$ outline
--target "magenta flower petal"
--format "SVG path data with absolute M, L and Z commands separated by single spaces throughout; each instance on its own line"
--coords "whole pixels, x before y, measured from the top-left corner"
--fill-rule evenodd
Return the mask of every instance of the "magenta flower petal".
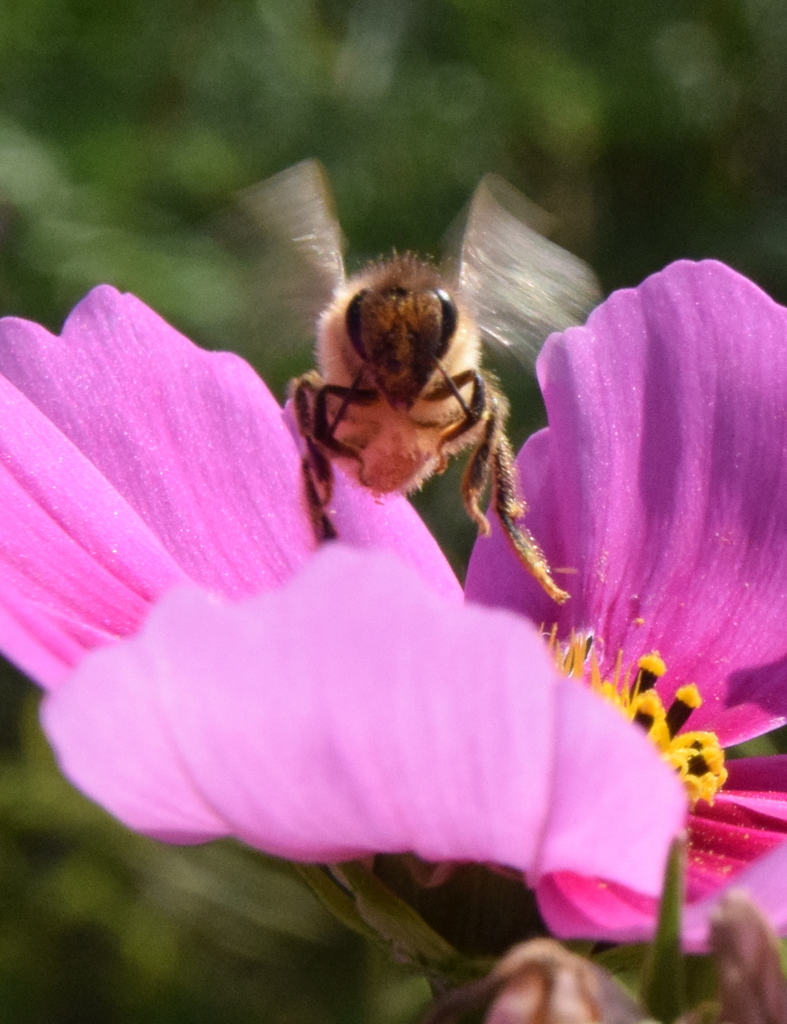
M 779 935 L 787 935 L 787 844 L 783 844 L 766 854 L 736 876 L 734 886 L 745 890 L 766 913 L 773 927 Z M 686 906 L 684 914 L 683 940 L 687 951 L 701 950 L 707 947 L 707 936 L 710 919 L 724 891 L 717 890 L 713 896 Z
M 732 760 L 727 763 L 729 774 L 728 788 L 740 791 L 761 791 L 764 796 L 769 795 L 779 799 L 787 793 L 787 755 L 771 755 L 766 757 L 743 758 Z
M 301 506 L 297 452 L 275 401 L 250 366 L 234 355 L 200 350 L 132 296 L 100 286 L 75 308 L 57 339 L 32 322 L 3 320 L 0 372 L 76 446 L 138 514 L 188 576 L 206 587 L 230 595 L 246 595 L 284 582 L 315 547 Z
M 533 509 L 528 521 L 554 566 L 572 571 L 560 578 L 573 595 L 558 615 L 562 633 L 573 627 L 592 628 L 613 658 L 622 649 L 625 663 L 656 649 L 667 663 L 671 685 L 698 683 L 706 703 L 692 718 L 692 728 L 713 728 L 723 743 L 735 742 L 783 723 L 787 716 L 787 638 L 783 626 L 787 604 L 787 418 L 787 311 L 742 277 L 718 263 L 674 264 L 636 288 L 614 294 L 591 315 L 587 325 L 550 338 L 539 361 L 539 373 L 549 418 L 549 430 L 529 442 L 518 459 Z M 497 533 L 476 545 L 466 589 L 469 598 L 512 607 L 539 622 L 556 618 Z
M 729 885 L 747 887 L 782 935 L 787 929 L 787 902 L 782 895 L 787 883 L 787 792 L 783 785 L 787 779 L 787 757 L 779 757 L 734 761 L 730 765 L 730 788 L 726 787 L 716 798 L 712 806 L 702 802 L 690 816 L 687 885 L 686 924 L 683 938 L 689 950 L 706 949 L 710 916 Z M 553 932 L 561 938 L 594 938 L 617 942 L 649 940 L 657 908 L 657 901 L 632 888 L 587 877 L 576 871 L 567 871 L 546 877 L 538 887 L 539 905 Z M 772 775 L 766 771 L 769 760 L 775 762 Z M 742 783 L 750 784 L 751 791 L 736 788 Z M 763 784 L 759 792 L 753 786 Z
M 547 877 L 538 889 L 539 904 L 554 934 L 561 938 L 592 937 L 613 942 L 631 942 L 646 941 L 652 937 L 657 901 L 614 883 L 585 878 L 575 874 L 566 873 Z M 787 844 L 783 843 L 761 856 L 750 865 L 735 875 L 733 887 L 745 889 L 759 906 L 763 908 L 776 932 L 783 935 L 787 932 Z M 717 887 L 710 896 L 685 904 L 683 911 L 682 944 L 688 952 L 706 951 L 710 919 L 728 887 Z
M 659 651 L 668 669 L 655 688 L 668 708 L 678 686 L 696 682 L 704 703 L 677 726 L 680 732 L 710 729 L 725 746 L 783 724 L 787 715 L 787 641 L 782 624 L 787 612 L 787 404 L 787 312 L 747 281 L 722 265 L 679 263 L 645 281 L 639 288 L 615 294 L 593 313 L 586 326 L 549 339 L 538 365 L 550 426 L 528 442 L 517 460 L 532 512 L 527 520 L 572 599 L 558 611 L 520 567 L 499 530 L 476 545 L 468 576 L 467 597 L 516 610 L 537 623 L 556 624 L 559 639 L 573 631 L 591 632 L 603 675 L 611 679 L 618 656 L 624 671 L 648 653 Z M 727 782 L 711 804 L 700 798 L 689 817 L 688 938 L 697 946 L 705 942 L 709 911 L 729 884 L 758 885 L 773 921 L 787 928 L 783 905 L 765 872 L 781 872 L 787 825 L 787 758 L 731 762 Z M 625 941 L 651 936 L 657 905 L 640 889 L 592 880 L 590 870 L 573 868 L 548 875 L 538 886 L 539 905 L 557 935 Z
M 287 587 L 231 606 L 194 589 L 177 588 L 161 601 L 137 638 L 91 655 L 68 682 L 46 700 L 42 720 L 67 776 L 131 827 L 155 835 L 201 838 L 218 828 L 268 852 L 297 859 L 333 860 L 377 852 L 414 851 L 426 860 L 492 861 L 541 875 L 576 861 L 576 842 L 588 843 L 594 869 L 616 881 L 658 892 L 667 845 L 686 815 L 683 790 L 647 741 L 616 712 L 577 685 L 558 678 L 540 637 L 529 625 L 507 613 L 459 606 L 440 597 L 390 554 L 353 551 L 337 544 L 323 552 Z M 590 768 L 604 755 L 610 770 Z M 597 814 L 599 803 L 616 815 Z
M 756 794 L 738 794 L 725 791 L 715 799 L 713 806 L 701 804 L 692 813 L 689 825 L 690 849 L 690 868 L 687 879 L 687 900 L 692 903 L 726 886 L 732 877 L 739 877 L 739 872 L 748 865 L 785 841 L 787 830 L 783 817 L 770 815 L 769 811 L 778 809 L 782 801 L 751 798 Z M 755 806 L 759 801 L 760 809 Z
M 657 901 L 615 884 L 592 880 L 566 873 L 547 877 L 539 888 L 539 904 L 554 934 L 563 938 L 591 936 L 613 942 L 631 942 L 646 941 L 652 937 L 654 919 L 657 909 Z M 787 932 L 787 844 L 783 844 L 763 856 L 735 877 L 734 887 L 745 889 L 757 904 L 764 909 L 777 933 L 783 935 Z M 707 939 L 711 917 L 726 890 L 717 888 L 713 895 L 686 905 L 683 911 L 682 945 L 687 952 L 700 952 L 707 949 Z
M 590 878 L 573 872 L 555 873 L 543 879 L 537 890 L 539 907 L 554 936 L 565 939 L 590 937 L 615 942 L 639 942 L 651 939 L 658 907 L 657 898 L 639 893 L 631 889 L 602 880 Z
M 0 649 L 45 686 L 58 683 L 92 647 L 137 630 L 153 601 L 171 585 L 186 577 L 141 519 L 84 455 L 33 405 L 6 380 L 0 376 L 0 609 Z

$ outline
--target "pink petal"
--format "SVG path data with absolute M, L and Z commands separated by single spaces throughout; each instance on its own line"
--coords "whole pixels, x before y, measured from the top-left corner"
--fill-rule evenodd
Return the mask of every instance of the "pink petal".
M 778 799 L 784 798 L 787 793 L 787 755 L 772 755 L 762 757 L 733 759 L 727 761 L 726 765 L 729 775 L 728 783 L 724 789 L 758 791 L 764 796 L 768 794 Z
M 170 586 L 186 577 L 132 508 L 58 429 L 5 379 L 0 377 L 0 628 L 0 649 L 44 686 L 59 683 L 91 648 L 136 631 L 153 601 Z
M 666 693 L 689 680 L 698 684 L 707 703 L 692 717 L 691 728 L 713 728 L 724 743 L 736 742 L 787 721 L 787 638 L 783 626 L 787 609 L 787 426 L 787 313 L 748 281 L 720 264 L 681 262 L 646 280 L 639 288 L 615 293 L 591 315 L 587 325 L 550 338 L 538 363 L 550 427 L 527 444 L 518 461 L 533 510 L 527 521 L 554 565 L 574 572 L 560 577 L 573 596 L 560 612 L 550 607 L 515 561 L 499 533 L 476 546 L 468 577 L 467 594 L 472 599 L 511 607 L 538 622 L 558 620 L 562 629 L 593 627 L 612 659 L 621 648 L 627 661 L 657 649 L 667 663 Z
M 556 762 L 560 767 L 555 773 L 551 798 L 549 827 L 545 835 L 539 866 L 540 874 L 571 871 L 613 879 L 634 886 L 639 892 L 654 895 L 661 891 L 663 867 L 666 855 L 664 821 L 675 822 L 671 837 L 682 827 L 686 811 L 686 793 L 674 774 L 668 769 L 671 785 L 650 786 L 649 781 L 665 767 L 653 745 L 621 715 L 575 680 L 562 678 L 558 682 L 558 713 Z M 626 799 L 626 820 L 622 823 L 623 803 L 617 783 L 625 779 L 631 780 L 631 799 Z M 637 836 L 636 844 L 622 837 L 622 832 Z
M 749 806 L 746 794 L 724 793 L 717 797 L 713 806 L 700 804 L 690 818 L 689 832 L 690 842 L 689 866 L 687 873 L 687 899 L 692 902 L 711 894 L 732 880 L 741 870 L 784 841 L 787 834 L 785 823 Z
M 615 942 L 640 942 L 652 939 L 659 900 L 605 880 L 590 878 L 571 872 L 563 872 L 546 877 L 537 888 L 537 898 L 540 911 L 553 935 L 561 939 L 590 938 Z
M 335 472 L 334 513 L 333 520 L 342 542 L 360 548 L 390 550 L 411 567 L 439 593 L 457 603 L 463 600 L 463 589 L 438 544 L 408 500 L 400 494 L 377 496 L 367 489 L 356 484 L 337 468 Z
M 205 352 L 195 346 L 139 301 L 105 286 L 97 288 L 75 308 L 57 339 L 36 324 L 10 319 L 1 322 L 0 371 L 85 455 L 147 525 L 186 574 L 199 583 L 226 595 L 246 595 L 282 583 L 301 565 L 315 547 L 301 505 L 297 452 L 274 399 L 251 368 L 234 354 Z
M 708 921 L 727 888 L 747 888 L 770 917 L 779 934 L 787 934 L 787 901 L 783 895 L 787 879 L 787 792 L 773 788 L 768 791 L 726 789 L 717 796 L 712 806 L 700 802 L 689 818 L 689 849 L 687 863 L 687 904 L 685 908 L 684 942 L 689 950 L 707 949 Z M 538 887 L 539 907 L 554 934 L 563 938 L 593 938 L 616 942 L 644 941 L 652 937 L 657 911 L 657 901 L 622 885 L 581 876 L 578 872 L 567 871 L 546 877 Z M 766 762 L 776 762 L 770 782 L 785 782 L 787 756 L 730 761 L 730 783 L 734 787 L 744 783 L 754 785 L 767 774 Z
M 491 861 L 538 873 L 577 859 L 576 839 L 583 837 L 588 863 L 648 892 L 657 890 L 667 845 L 683 820 L 686 805 L 681 788 L 647 741 L 611 708 L 556 675 L 540 637 L 524 622 L 506 613 L 459 607 L 441 598 L 389 553 L 362 553 L 333 544 L 284 589 L 229 606 L 194 589 L 177 588 L 158 605 L 138 638 L 93 654 L 44 705 L 43 722 L 65 771 L 82 789 L 133 828 L 158 836 L 200 839 L 222 830 L 270 853 L 305 860 L 334 860 L 376 852 L 414 851 L 425 859 Z M 596 771 L 592 796 L 586 774 L 601 750 L 618 750 L 629 770 Z M 619 812 L 613 820 L 596 813 L 598 802 Z
M 537 891 L 539 907 L 553 934 L 561 938 L 593 938 L 617 943 L 647 941 L 652 937 L 657 911 L 657 901 L 615 884 L 565 873 L 546 878 Z M 727 885 L 717 889 L 711 897 L 684 905 L 682 936 L 684 949 L 688 952 L 707 952 L 710 918 L 728 889 L 745 889 L 768 917 L 777 934 L 787 934 L 787 844 L 783 843 L 736 875 Z
M 710 918 L 727 888 L 744 889 L 768 917 L 776 933 L 783 936 L 787 933 L 787 843 L 783 843 L 770 852 L 761 857 L 749 867 L 737 874 L 731 884 L 716 892 L 709 898 L 690 904 L 685 908 L 683 934 L 685 948 L 690 951 L 700 951 L 706 949 Z

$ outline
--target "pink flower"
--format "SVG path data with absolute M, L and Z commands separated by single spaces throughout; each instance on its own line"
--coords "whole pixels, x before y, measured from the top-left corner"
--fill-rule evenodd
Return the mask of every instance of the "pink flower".
M 787 721 L 787 311 L 729 268 L 711 262 L 674 264 L 633 290 L 618 292 L 595 311 L 585 326 L 549 340 L 538 365 L 550 427 L 529 439 L 518 460 L 532 512 L 527 522 L 542 544 L 552 565 L 571 569 L 563 579 L 572 596 L 562 609 L 550 603 L 522 570 L 499 533 L 476 545 L 465 591 L 471 600 L 512 609 L 537 624 L 556 622 L 558 637 L 591 634 L 604 671 L 611 675 L 619 655 L 624 667 L 657 650 L 668 670 L 654 687 L 668 707 L 678 687 L 694 682 L 704 702 L 680 730 L 709 730 L 725 747 L 761 734 Z M 685 938 L 693 948 L 704 943 L 708 914 L 728 885 L 746 886 L 783 935 L 787 927 L 787 756 L 728 761 L 729 778 L 711 804 L 700 799 L 689 818 L 690 848 Z M 557 934 L 632 940 L 652 933 L 655 903 L 621 887 L 595 883 L 575 873 L 557 873 L 538 891 L 541 907 Z
M 363 551 L 336 544 L 315 556 L 300 495 L 297 452 L 278 407 L 249 367 L 234 356 L 199 351 L 134 299 L 105 288 L 92 293 L 70 318 L 59 340 L 33 324 L 10 320 L 0 324 L 3 474 L 0 483 L 0 646 L 46 688 L 43 723 L 68 777 L 131 827 L 165 840 L 190 843 L 230 834 L 271 853 L 303 860 L 329 861 L 374 853 L 412 851 L 428 861 L 485 861 L 523 871 L 537 891 L 557 871 L 598 876 L 652 898 L 658 894 L 667 846 L 685 819 L 685 792 L 647 739 L 608 705 L 558 673 L 539 633 L 519 615 L 458 604 L 458 586 L 427 531 L 402 499 L 379 505 L 365 491 L 342 483 L 335 505 L 343 541 L 392 551 Z
M 205 352 L 192 344 L 136 299 L 103 286 L 94 290 L 71 314 L 59 339 L 36 324 L 14 319 L 0 320 L 0 649 L 46 688 L 62 683 L 89 650 L 135 633 L 153 604 L 174 584 L 189 580 L 232 599 L 266 591 L 290 579 L 313 555 L 315 543 L 301 503 L 297 449 L 276 402 L 251 368 L 234 354 Z M 335 504 L 341 535 L 352 544 L 389 547 L 415 567 L 441 592 L 458 599 L 460 588 L 435 542 L 404 498 L 375 503 L 369 493 L 339 479 Z

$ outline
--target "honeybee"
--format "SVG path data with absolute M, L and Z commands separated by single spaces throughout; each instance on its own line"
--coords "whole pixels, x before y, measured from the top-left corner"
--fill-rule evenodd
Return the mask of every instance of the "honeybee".
M 288 237 L 309 265 L 324 294 L 316 328 L 316 368 L 291 382 L 290 393 L 297 426 L 304 443 L 302 466 L 305 501 L 317 539 L 324 542 L 338 536 L 331 517 L 334 463 L 374 493 L 413 492 L 431 476 L 444 472 L 451 455 L 471 448 L 461 487 L 465 508 L 482 534 L 489 534 L 489 522 L 479 503 L 488 487 L 493 508 L 521 562 L 555 601 L 562 603 L 569 596 L 557 586 L 541 549 L 522 521 L 527 507 L 519 491 L 512 449 L 504 428 L 509 406 L 493 376 L 481 370 L 482 338 L 499 342 L 531 362 L 548 333 L 581 321 L 601 295 L 595 278 L 587 266 L 527 225 L 534 208 L 504 180 L 487 174 L 471 200 L 456 270 L 445 276 L 433 264 L 409 254 L 385 259 L 348 278 L 344 273 L 342 235 L 322 165 L 309 159 L 281 173 L 245 195 L 245 204 L 279 234 Z

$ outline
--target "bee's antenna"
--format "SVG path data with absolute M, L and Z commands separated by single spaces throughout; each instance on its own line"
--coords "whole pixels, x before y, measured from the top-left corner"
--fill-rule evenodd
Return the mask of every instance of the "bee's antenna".
M 434 362 L 436 367 L 440 372 L 449 390 L 460 406 L 466 418 L 471 418 L 473 414 L 464 399 L 451 376 L 447 372 L 439 360 L 435 358 Z

